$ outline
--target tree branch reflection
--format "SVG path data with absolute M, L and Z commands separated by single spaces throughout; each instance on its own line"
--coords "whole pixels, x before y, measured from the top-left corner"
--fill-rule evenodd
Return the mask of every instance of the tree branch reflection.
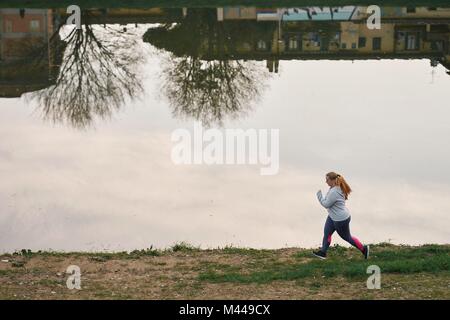
M 71 26 L 66 26 L 59 29 L 57 33 L 66 33 L 58 46 L 52 40 L 49 47 L 55 46 L 55 52 L 63 49 L 64 55 L 54 85 L 33 94 L 32 97 L 37 99 L 39 106 L 45 118 L 57 123 L 65 123 L 77 128 L 84 128 L 90 126 L 96 118 L 103 119 L 109 118 L 112 114 L 122 106 L 127 98 L 133 98 L 143 91 L 140 75 L 136 67 L 143 62 L 143 55 L 139 48 L 139 37 L 129 32 L 123 32 L 119 26 L 95 26 L 86 22 L 81 29 L 76 29 Z M 82 21 L 88 21 L 85 17 Z
M 222 124 L 225 118 L 236 118 L 249 112 L 257 101 L 266 87 L 265 83 L 269 76 L 264 66 L 255 61 L 249 62 L 234 58 L 241 44 L 246 43 L 252 46 L 256 39 L 262 39 L 271 40 L 273 26 L 269 24 L 256 24 L 251 21 L 230 22 L 224 23 L 217 20 L 216 10 L 206 9 L 190 9 L 187 15 L 177 24 L 166 24 L 148 30 L 144 36 L 144 41 L 148 42 L 157 48 L 170 53 L 169 57 L 164 60 L 161 75 L 161 92 L 168 100 L 175 116 L 182 118 L 193 118 L 201 121 L 206 125 L 215 123 Z
M 166 59 L 162 73 L 162 92 L 167 98 L 170 103 L 174 115 L 181 118 L 193 118 L 203 122 L 206 126 L 214 123 L 221 124 L 226 117 L 235 118 L 243 115 L 252 109 L 253 104 L 257 101 L 264 88 L 264 81 L 267 77 L 267 73 L 261 66 L 254 62 L 248 62 L 227 60 L 205 61 L 192 57 Z

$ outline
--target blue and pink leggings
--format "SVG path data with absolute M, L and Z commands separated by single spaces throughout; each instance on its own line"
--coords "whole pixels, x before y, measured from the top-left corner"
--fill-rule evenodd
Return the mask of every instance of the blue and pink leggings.
M 324 236 L 321 251 L 326 253 L 331 243 L 332 234 L 336 231 L 342 239 L 343 239 L 360 250 L 362 252 L 364 252 L 364 248 L 361 242 L 357 238 L 352 236 L 350 232 L 350 226 L 349 228 L 351 217 L 343 221 L 334 221 L 329 217 L 328 217 L 325 224 L 324 231 Z

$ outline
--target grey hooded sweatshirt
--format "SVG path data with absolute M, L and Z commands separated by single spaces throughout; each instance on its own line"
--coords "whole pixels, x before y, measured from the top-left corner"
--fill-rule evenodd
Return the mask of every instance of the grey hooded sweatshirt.
M 350 217 L 349 211 L 345 205 L 345 197 L 343 192 L 339 186 L 331 187 L 324 198 L 321 192 L 318 192 L 317 195 L 318 199 L 322 206 L 326 208 L 328 212 L 330 218 L 334 221 L 344 221 Z

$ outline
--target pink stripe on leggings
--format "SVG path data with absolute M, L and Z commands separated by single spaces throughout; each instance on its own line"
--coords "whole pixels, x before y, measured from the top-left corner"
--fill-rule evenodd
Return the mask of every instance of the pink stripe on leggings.
M 359 250 L 362 251 L 364 250 L 363 246 L 359 240 L 355 237 L 352 237 L 353 240 Z

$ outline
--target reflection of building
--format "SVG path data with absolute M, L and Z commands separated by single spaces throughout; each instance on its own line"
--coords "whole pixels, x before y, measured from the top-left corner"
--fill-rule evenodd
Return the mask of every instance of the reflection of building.
M 445 20 L 449 19 L 450 15 L 450 8 L 424 7 L 381 7 L 381 14 L 383 22 L 392 21 L 403 21 L 408 20 L 411 22 L 415 21 L 426 22 L 428 18 L 432 22 L 441 19 Z M 354 20 L 359 20 L 366 19 L 370 14 L 367 13 L 367 7 L 362 6 L 358 6 L 355 12 L 354 16 Z
M 47 42 L 49 37 L 53 32 L 51 18 L 52 20 L 52 14 L 50 10 L 32 9 L 21 10 L 17 9 L 0 9 L 0 32 L 1 36 L 0 41 L 0 60 L 2 61 L 20 58 L 25 54 L 24 49 L 30 45 L 30 43 L 38 43 Z
M 380 30 L 369 30 L 366 24 L 367 18 L 367 7 L 348 6 L 332 8 L 294 8 L 272 9 L 246 8 L 244 12 L 239 8 L 218 8 L 217 15 L 220 23 L 253 19 L 257 23 L 267 23 L 271 21 L 274 26 L 272 36 L 256 39 L 251 43 L 241 44 L 238 48 L 249 48 L 245 53 L 241 50 L 232 53 L 234 58 L 268 60 L 269 69 L 278 69 L 273 67 L 278 59 L 331 59 L 412 58 L 429 58 L 433 61 L 440 61 L 444 66 L 449 66 L 450 20 L 450 8 L 414 7 L 383 7 L 381 12 L 382 26 Z
M 0 9 L 0 97 L 18 97 L 27 92 L 37 90 L 44 88 L 50 84 L 52 61 L 55 58 L 49 49 L 49 41 L 54 32 L 53 27 L 53 15 L 51 10 L 41 9 Z M 47 55 L 37 62 L 30 58 L 37 53 L 47 52 Z
M 39 90 L 54 84 L 62 57 L 64 46 L 57 33 L 59 23 L 65 21 L 68 15 L 65 8 L 58 9 L 0 9 L 0 97 L 19 97 L 24 93 Z M 175 22 L 183 17 L 180 9 L 140 8 L 118 8 L 106 9 L 95 9 L 83 10 L 83 23 L 92 24 L 127 24 L 150 23 L 164 23 Z
M 343 21 L 352 19 L 353 16 L 357 7 L 355 6 L 347 6 L 343 7 L 314 7 L 292 8 L 268 8 L 246 7 L 233 7 L 217 8 L 218 21 L 222 21 L 226 20 L 251 19 L 259 21 L 275 21 L 279 20 L 286 21 Z
M 278 60 L 301 59 L 382 59 L 397 58 L 401 59 L 422 58 L 430 59 L 433 65 L 440 63 L 448 68 L 450 61 L 450 8 L 417 8 L 385 7 L 381 8 L 382 22 L 381 30 L 369 30 L 367 26 L 367 7 L 348 6 L 333 8 L 282 8 L 232 7 L 212 9 L 194 9 L 184 10 L 183 19 L 173 28 L 160 27 L 148 30 L 143 39 L 158 48 L 168 50 L 178 56 L 189 55 L 205 60 L 229 59 L 258 60 L 266 60 L 270 71 L 278 71 Z

